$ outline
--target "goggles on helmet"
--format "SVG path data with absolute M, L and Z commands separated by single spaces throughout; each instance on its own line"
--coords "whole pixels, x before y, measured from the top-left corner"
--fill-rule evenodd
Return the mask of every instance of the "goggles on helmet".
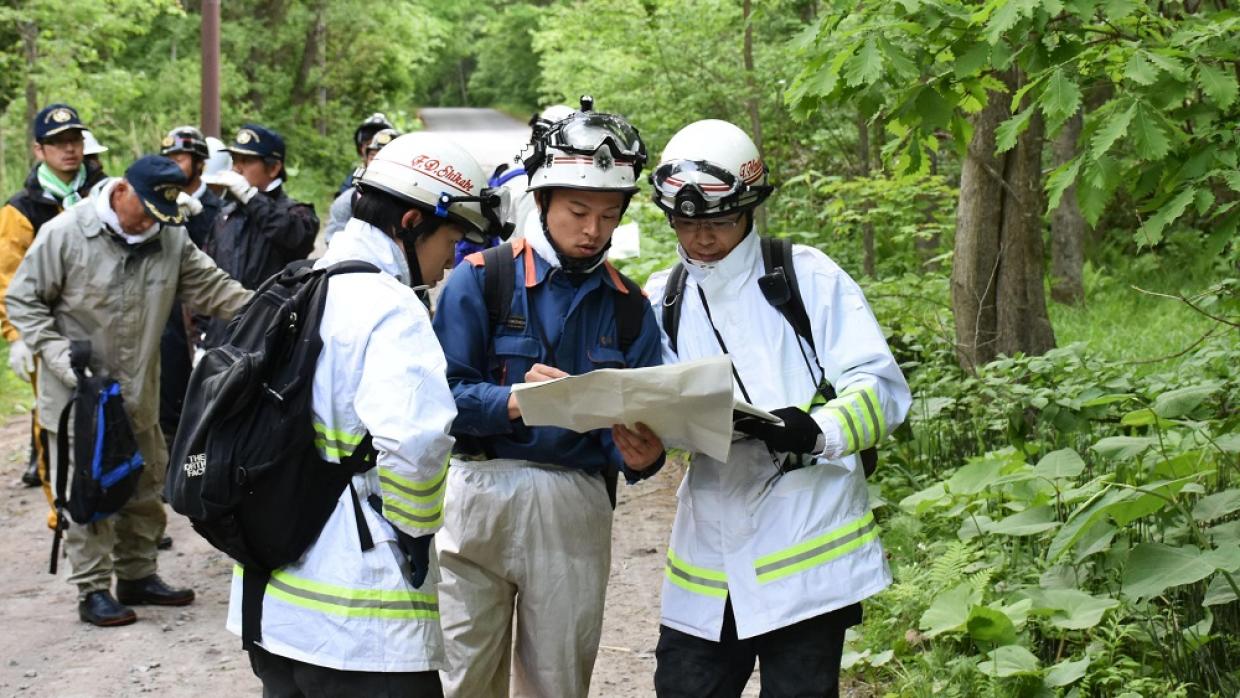
M 588 155 L 592 155 L 605 146 L 610 149 L 615 159 L 632 161 L 639 169 L 646 162 L 645 148 L 636 130 L 622 118 L 611 114 L 591 112 L 582 112 L 550 126 L 546 138 L 547 146 L 564 152 Z
M 773 187 L 766 185 L 747 184 L 725 168 L 704 160 L 674 160 L 660 165 L 649 177 L 659 196 L 673 200 L 674 213 L 689 217 L 706 215 L 707 209 L 714 209 L 711 215 L 722 214 L 737 207 L 743 194 L 756 194 L 755 206 L 771 193 Z M 718 181 L 702 182 L 700 175 L 706 175 Z
M 496 236 L 506 239 L 510 236 L 514 227 L 514 223 L 506 222 L 510 201 L 510 190 L 502 187 L 494 188 L 489 187 L 482 189 L 479 196 L 452 195 L 447 192 L 440 192 L 433 214 L 440 218 L 447 218 L 451 215 L 450 206 L 459 203 L 479 203 L 482 214 L 488 225 L 486 230 L 479 231 L 481 237 Z M 484 240 L 474 240 L 478 242 L 487 242 Z

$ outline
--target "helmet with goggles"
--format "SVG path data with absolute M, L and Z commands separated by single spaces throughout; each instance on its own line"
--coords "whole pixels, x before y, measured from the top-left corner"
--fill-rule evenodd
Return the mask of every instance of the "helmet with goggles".
M 376 132 L 367 144 L 365 150 L 368 151 L 378 151 L 401 135 L 396 129 L 390 128 L 386 128 Z
M 580 110 L 547 126 L 543 133 L 536 133 L 531 145 L 532 154 L 523 161 L 529 180 L 529 191 L 551 188 L 565 188 L 619 192 L 630 194 L 637 192 L 637 180 L 647 158 L 645 147 L 637 130 L 621 116 L 593 111 L 593 97 L 582 96 Z
M 454 143 L 430 133 L 414 133 L 396 137 L 379 151 L 371 162 L 354 180 L 360 187 L 380 190 L 415 205 L 436 218 L 461 224 L 468 239 L 483 245 L 488 238 L 503 232 L 507 209 L 508 194 L 506 190 L 486 187 L 487 179 L 486 173 L 473 157 Z
M 767 184 L 768 172 L 755 144 L 743 130 L 725 121 L 710 119 L 696 122 L 685 127 L 675 134 L 664 150 L 659 164 L 651 175 L 654 203 L 668 214 L 689 218 L 704 218 L 751 210 L 763 202 L 773 191 L 773 187 Z
M 160 154 L 165 156 L 176 153 L 187 153 L 204 160 L 208 159 L 210 155 L 208 144 L 206 138 L 200 130 L 192 126 L 181 126 L 171 129 L 161 142 Z

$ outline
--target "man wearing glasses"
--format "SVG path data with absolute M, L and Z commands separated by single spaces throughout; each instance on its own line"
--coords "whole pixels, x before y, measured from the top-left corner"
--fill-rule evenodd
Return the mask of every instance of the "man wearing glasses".
M 447 376 L 459 414 L 452 427 L 457 440 L 448 474 L 443 528 L 436 538 L 442 570 L 441 614 L 449 665 L 444 684 L 448 697 L 481 698 L 509 696 L 511 664 L 515 663 L 514 694 L 585 698 L 600 640 L 604 599 L 610 564 L 612 510 L 604 480 L 621 470 L 630 483 L 655 473 L 665 460 L 660 438 L 643 425 L 579 433 L 560 428 L 526 426 L 510 388 L 514 383 L 544 381 L 601 368 L 634 368 L 660 364 L 660 339 L 654 314 L 636 285 L 605 262 L 611 237 L 633 194 L 646 154 L 636 130 L 619 116 L 594 112 L 585 97 L 580 110 L 536 138 L 524 166 L 540 212 L 524 230 L 524 238 L 468 257 L 450 276 L 433 322 L 447 359 Z M 508 301 L 492 309 L 487 288 L 506 287 Z
M 655 685 L 659 696 L 739 697 L 759 661 L 763 696 L 836 695 L 845 628 L 861 621 L 860 601 L 885 588 L 891 580 L 869 504 L 860 454 L 902 422 L 912 400 L 906 383 L 857 284 L 827 256 L 814 248 L 761 239 L 753 226 L 754 211 L 771 193 L 765 164 L 750 138 L 733 124 L 708 119 L 687 126 L 670 140 L 652 177 L 655 203 L 665 211 L 678 239 L 679 265 L 651 277 L 647 287 L 652 305 L 661 311 L 665 364 L 727 354 L 732 358 L 737 397 L 779 416 L 783 424 L 737 421 L 742 438 L 734 444 L 726 464 L 696 452 L 682 486 L 666 564 Z M 799 293 L 801 316 L 785 310 Z M 780 265 L 769 264 L 778 248 L 786 251 Z
M 33 149 L 38 162 L 31 171 L 23 187 L 0 210 L 0 294 L 6 290 L 23 257 L 42 227 L 65 208 L 86 197 L 93 186 L 105 177 L 101 166 L 84 161 L 84 125 L 75 109 L 65 104 L 52 104 L 39 111 L 31 125 L 35 142 Z M 36 364 L 31 350 L 23 343 L 0 302 L 0 330 L 9 345 L 9 365 L 19 378 L 31 383 Z M 46 479 L 46 469 L 39 466 L 43 450 L 36 416 L 32 414 L 32 438 L 30 458 L 21 482 L 36 488 Z M 54 513 L 49 513 L 49 526 L 54 522 Z

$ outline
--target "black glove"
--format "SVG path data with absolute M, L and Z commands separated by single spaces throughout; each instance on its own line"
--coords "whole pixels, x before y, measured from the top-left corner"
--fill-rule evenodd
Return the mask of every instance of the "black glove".
M 434 534 L 418 537 L 410 536 L 393 524 L 392 529 L 396 536 L 397 547 L 409 562 L 409 580 L 413 588 L 420 588 L 424 583 L 429 570 L 430 547 Z M 382 516 L 383 510 L 382 499 L 376 494 L 371 494 L 368 498 L 369 505 Z
M 416 589 L 421 587 L 425 581 L 429 570 L 430 547 L 434 534 L 418 537 L 412 537 L 393 527 L 396 531 L 397 537 L 397 545 L 408 560 L 410 569 L 408 578 L 412 587 Z
M 764 442 L 771 450 L 782 453 L 811 454 L 817 450 L 818 440 L 822 433 L 819 427 L 810 415 L 796 407 L 789 406 L 772 411 L 773 415 L 784 421 L 782 427 L 756 418 L 747 418 L 735 421 L 734 429 Z

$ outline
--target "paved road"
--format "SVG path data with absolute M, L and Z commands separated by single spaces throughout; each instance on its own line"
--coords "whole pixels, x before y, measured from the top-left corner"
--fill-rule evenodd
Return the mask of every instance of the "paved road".
M 422 108 L 418 113 L 426 129 L 449 136 L 472 154 L 489 174 L 499 164 L 510 160 L 525 146 L 529 138 L 529 126 L 497 110 L 480 108 Z

